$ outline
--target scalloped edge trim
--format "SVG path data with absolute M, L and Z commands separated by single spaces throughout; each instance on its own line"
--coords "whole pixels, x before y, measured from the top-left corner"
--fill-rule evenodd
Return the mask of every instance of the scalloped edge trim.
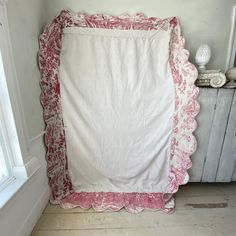
M 184 48 L 185 40 L 181 35 L 180 25 L 177 18 L 175 17 L 176 23 L 172 33 L 171 42 L 170 60 L 169 61 L 175 87 L 175 93 L 176 99 L 171 146 L 171 156 L 170 158 L 171 172 L 169 176 L 169 185 L 167 191 L 169 193 L 176 193 L 181 185 L 187 184 L 189 177 L 187 170 L 193 166 L 190 157 L 196 150 L 197 144 L 196 139 L 193 134 L 197 127 L 197 123 L 195 119 L 200 110 L 200 105 L 196 99 L 199 93 L 199 88 L 194 85 L 198 75 L 198 72 L 195 66 L 189 62 L 189 51 Z
M 88 209 L 92 208 L 96 211 L 100 212 L 105 211 L 118 211 L 124 208 L 131 213 L 138 213 L 144 210 L 148 210 L 157 211 L 162 210 L 163 212 L 170 213 L 174 211 L 174 200 L 171 194 L 166 196 L 162 193 L 125 193 L 103 192 L 81 192 L 79 193 L 75 193 L 71 194 L 61 201 L 60 206 L 67 209 L 78 207 L 80 207 L 84 209 Z

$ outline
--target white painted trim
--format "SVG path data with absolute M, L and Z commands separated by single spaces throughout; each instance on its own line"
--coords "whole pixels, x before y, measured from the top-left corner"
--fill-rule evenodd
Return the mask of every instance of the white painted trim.
M 30 139 L 30 143 L 34 142 L 38 139 L 44 136 L 45 132 L 44 130 L 43 132 L 42 132 Z
M 10 35 L 7 18 L 7 6 L 3 5 L 0 10 L 1 12 L 0 16 L 0 20 L 2 24 L 3 31 L 5 32 L 5 36 L 3 42 L 2 54 L 4 58 L 4 69 L 7 79 L 7 84 L 8 88 L 12 107 L 14 118 L 16 125 L 17 132 L 23 159 L 26 163 L 30 158 L 29 147 L 29 136 L 24 115 L 21 96 L 15 66 L 12 50 L 11 40 L 10 39 Z
M 41 167 L 41 166 L 37 158 L 35 157 L 34 157 L 27 163 L 25 165 L 13 167 L 13 178 L 5 188 L 0 192 L 1 196 L 0 201 L 0 210 L 5 207 L 8 203 L 10 203 L 14 196 L 23 186 L 29 180 L 38 172 Z
M 13 113 L 17 131 L 18 138 L 20 145 L 22 157 L 24 163 L 30 161 L 31 157 L 29 149 L 30 145 L 29 140 L 29 133 L 27 128 L 23 110 L 22 101 L 17 76 L 12 49 L 8 24 L 7 15 L 7 5 L 3 4 L 8 2 L 1 0 L 0 11 L 0 16 L 1 28 L 4 32 L 4 38 L 1 38 L 3 44 L 2 53 L 4 59 L 3 64 L 4 62 L 4 69 L 7 79 L 7 85 L 8 87 Z
M 20 166 L 13 167 L 13 171 L 12 169 L 13 174 L 13 178 L 9 183 L 4 189 L 0 191 L 0 209 L 4 207 L 13 197 L 19 190 L 27 181 L 29 179 L 33 177 L 41 167 L 39 160 L 35 157 L 33 157 L 29 162 L 24 165 Z
M 25 164 L 25 167 L 28 178 L 32 177 L 40 168 L 41 166 L 39 161 L 38 158 L 34 157 L 32 158 L 31 158 L 29 162 Z
M 36 157 L 33 157 L 29 162 L 24 165 L 12 167 L 12 176 L 6 184 L 5 184 L 3 189 L 0 189 L 0 196 L 1 194 L 0 201 L 0 210 L 6 206 L 14 197 L 14 196 L 21 188 L 25 184 L 38 172 L 41 167 L 40 163 Z
M 233 67 L 234 61 L 236 54 L 236 6 L 234 6 L 233 9 L 232 16 L 232 20 L 230 36 L 229 38 L 228 49 L 226 61 L 225 68 L 225 73 L 229 68 Z
M 15 67 L 9 30 L 7 16 L 7 1 L 1 1 L 0 8 L 0 30 L 1 36 L 0 40 L 1 46 L 1 53 L 3 58 L 4 72 L 7 79 L 6 80 L 13 113 L 15 126 L 17 131 L 17 141 L 19 141 L 20 150 L 12 149 L 13 153 L 11 163 L 12 161 L 12 176 L 11 181 L 8 182 L 1 191 L 1 195 L 0 208 L 1 208 L 9 202 L 19 190 L 40 168 L 40 164 L 37 158 L 33 157 L 30 153 L 30 146 L 29 133 L 26 124 L 23 109 L 21 96 Z
M 1 196 L 0 201 L 0 211 L 2 211 L 11 201 L 14 197 L 14 196 L 26 182 L 26 179 L 22 179 L 18 178 L 17 179 L 13 177 L 5 188 L 0 192 Z
M 48 185 L 39 197 L 32 209 L 29 213 L 21 227 L 17 233 L 16 236 L 23 236 L 30 235 L 30 234 L 41 215 L 49 200 L 50 192 Z

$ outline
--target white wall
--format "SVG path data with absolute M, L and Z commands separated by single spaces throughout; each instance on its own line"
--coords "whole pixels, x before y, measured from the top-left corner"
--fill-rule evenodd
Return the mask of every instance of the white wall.
M 70 8 L 75 11 L 85 11 L 89 13 L 107 13 L 114 14 L 143 12 L 148 16 L 155 16 L 160 18 L 164 18 L 170 16 L 178 16 L 181 22 L 183 35 L 186 39 L 186 46 L 190 51 L 191 55 L 191 59 L 193 62 L 194 55 L 199 45 L 203 43 L 207 43 L 211 46 L 213 53 L 212 59 L 209 65 L 210 69 L 217 68 L 224 69 L 226 59 L 227 47 L 229 38 L 231 19 L 232 6 L 236 4 L 236 0 L 158 0 L 108 0 L 59 0 L 51 0 L 46 2 L 48 20 L 51 19 L 54 15 L 58 14 L 61 9 L 66 8 Z
M 46 174 L 45 149 L 43 139 L 44 124 L 42 114 L 42 108 L 39 101 L 40 89 L 39 84 L 40 76 L 37 64 L 38 41 L 38 37 L 45 24 L 45 17 L 44 0 L 9 0 L 7 9 L 11 40 L 13 48 L 13 53 L 19 87 L 19 91 L 21 96 L 26 123 L 29 140 L 27 140 L 30 158 L 36 157 L 41 167 L 36 172 L 0 211 L 0 235 L 5 236 L 28 236 L 36 223 L 48 201 L 50 192 L 48 185 L 48 180 Z M 25 163 L 31 160 L 24 159 Z
M 9 0 L 8 5 L 8 18 L 14 57 L 17 73 L 22 99 L 26 122 L 30 138 L 33 138 L 44 130 L 44 124 L 42 116 L 42 107 L 39 100 L 40 90 L 39 82 L 40 76 L 37 64 L 38 41 L 38 37 L 45 23 L 43 0 Z

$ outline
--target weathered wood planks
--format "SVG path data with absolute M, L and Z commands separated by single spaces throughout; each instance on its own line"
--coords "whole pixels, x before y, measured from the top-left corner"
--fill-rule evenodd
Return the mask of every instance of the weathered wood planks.
M 203 88 L 201 89 L 200 90 L 200 94 L 198 98 L 201 108 L 199 115 L 197 116 L 197 120 L 198 126 L 196 131 L 195 132 L 196 139 L 198 144 L 196 152 L 193 155 L 191 159 L 192 159 L 193 166 L 192 167 L 189 171 L 190 175 L 190 181 L 193 182 L 200 182 L 202 177 L 202 174 L 204 167 L 206 155 L 207 153 L 209 140 L 212 127 L 212 123 L 214 118 L 216 99 L 217 101 L 217 90 L 213 89 Z
M 198 143 L 198 147 L 192 158 L 193 165 L 189 172 L 191 182 L 228 182 L 233 180 L 236 181 L 236 104 L 236 95 L 234 89 L 224 89 L 200 88 L 200 95 L 198 99 L 201 106 L 201 111 L 197 118 L 198 127 L 195 133 Z
M 224 141 L 218 169 L 216 179 L 217 182 L 228 182 L 232 180 L 236 166 L 236 94 L 234 91 L 233 103 L 232 101 L 231 109 L 229 114 L 229 118 Z
M 202 180 L 202 182 L 215 182 L 218 166 L 221 156 L 222 149 L 224 144 L 225 132 L 227 127 L 229 115 L 231 109 L 232 101 L 234 90 L 223 89 L 219 89 L 216 103 L 216 107 L 213 120 L 208 147 L 208 149 L 206 155 L 206 159 L 203 171 Z
M 48 205 L 33 232 L 31 236 L 61 236 L 94 235 L 108 236 L 112 235 L 143 236 L 149 235 L 152 236 L 161 235 L 165 236 L 180 235 L 184 235 L 201 236 L 205 235 L 212 236 L 235 236 L 236 208 L 236 186 L 234 182 L 230 184 L 190 184 L 181 188 L 176 197 L 176 212 L 172 214 L 167 214 L 160 212 L 145 211 L 138 214 L 130 214 L 123 210 L 115 213 L 109 212 L 97 213 L 91 210 L 87 211 L 79 208 L 72 210 L 68 210 L 62 209 L 58 206 Z M 193 208 L 200 205 L 203 208 Z

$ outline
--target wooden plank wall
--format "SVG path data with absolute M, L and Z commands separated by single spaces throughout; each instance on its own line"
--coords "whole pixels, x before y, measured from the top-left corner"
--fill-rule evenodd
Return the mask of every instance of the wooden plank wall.
M 228 123 L 227 127 L 221 156 L 217 173 L 216 180 L 218 182 L 226 182 L 230 181 L 233 176 L 234 178 L 234 173 L 236 166 L 236 92 L 234 95 L 230 113 L 229 116 Z
M 201 106 L 201 111 L 197 118 L 198 127 L 195 133 L 198 143 L 197 151 L 192 156 L 193 167 L 189 170 L 190 176 L 190 182 L 229 182 L 236 179 L 236 102 L 236 94 L 234 89 L 223 89 L 201 88 L 198 100 Z
M 217 99 L 217 90 L 213 89 L 202 88 L 201 90 L 200 88 L 200 94 L 198 98 L 201 108 L 200 112 L 197 118 L 198 127 L 197 128 L 195 132 L 196 139 L 198 144 L 196 152 L 193 154 L 192 159 L 192 163 L 193 163 L 192 167 L 189 171 L 190 177 L 190 181 L 195 182 L 200 182 L 202 177 L 202 174 L 204 167 L 208 146 L 211 130 L 213 120 L 214 116 L 216 99 Z

